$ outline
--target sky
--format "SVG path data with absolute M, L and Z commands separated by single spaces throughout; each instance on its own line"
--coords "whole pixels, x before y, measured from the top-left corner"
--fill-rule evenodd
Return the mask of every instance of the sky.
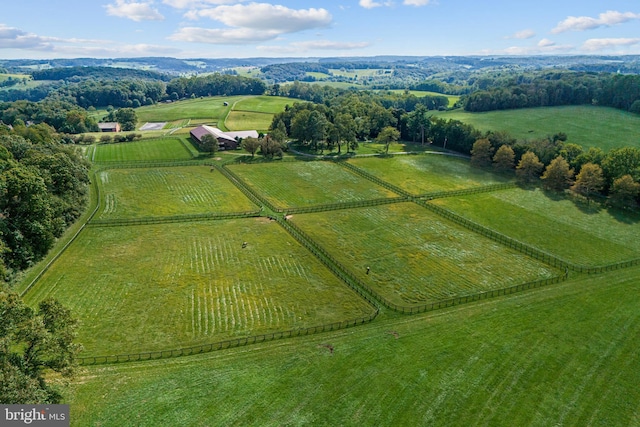
M 640 2 L 636 0 L 535 0 L 286 0 L 264 1 L 224 0 L 22 0 L 4 2 L 0 11 L 0 59 L 104 58 L 159 56 L 186 58 L 317 57 L 396 55 L 424 56 L 475 55 L 551 55 L 587 54 L 594 55 L 640 54 Z

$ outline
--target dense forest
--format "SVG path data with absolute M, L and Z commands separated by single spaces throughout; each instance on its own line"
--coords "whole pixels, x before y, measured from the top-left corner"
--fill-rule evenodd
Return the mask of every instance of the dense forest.
M 54 129 L 45 124 L 28 127 L 21 125 L 15 126 L 12 130 L 5 126 L 0 126 L 0 268 L 3 278 L 10 276 L 38 261 L 48 252 L 55 240 L 84 210 L 87 201 L 89 164 L 75 146 L 59 144 L 60 139 Z
M 476 86 L 482 89 L 470 94 L 464 101 L 465 110 L 475 112 L 508 109 L 549 106 L 593 104 L 612 107 L 629 111 L 640 114 L 640 75 L 635 75 L 556 72 L 546 72 L 533 74 L 522 74 L 498 79 L 487 77 L 475 82 Z

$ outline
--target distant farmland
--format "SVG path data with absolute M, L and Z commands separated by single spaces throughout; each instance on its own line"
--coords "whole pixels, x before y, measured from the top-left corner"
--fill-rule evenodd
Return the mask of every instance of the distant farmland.
M 605 151 L 618 147 L 629 146 L 640 147 L 640 115 L 635 114 L 607 107 L 587 106 L 562 106 L 560 107 L 546 107 L 510 110 L 473 113 L 457 110 L 442 112 L 435 112 L 434 115 L 447 119 L 455 119 L 472 125 L 483 131 L 506 131 L 515 137 L 521 139 L 543 138 L 562 132 L 568 134 L 568 142 L 579 144 L 587 149 L 591 147 L 599 147 Z

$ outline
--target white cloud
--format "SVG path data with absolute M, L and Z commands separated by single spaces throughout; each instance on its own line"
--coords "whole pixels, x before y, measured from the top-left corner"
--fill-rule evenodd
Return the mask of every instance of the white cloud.
M 431 0 L 404 0 L 403 3 L 404 5 L 415 6 L 419 7 L 420 6 L 424 6 L 429 4 L 430 2 L 431 4 Z
M 571 16 L 560 22 L 552 31 L 552 33 L 556 34 L 568 31 L 583 31 L 605 26 L 606 27 L 624 23 L 633 20 L 640 19 L 640 14 L 629 12 L 608 11 L 603 13 L 602 13 L 596 18 L 584 16 L 577 17 Z
M 284 54 L 301 54 L 317 50 L 350 50 L 366 48 L 372 44 L 365 42 L 339 42 L 324 40 L 320 40 L 318 41 L 313 41 L 295 42 L 285 46 L 273 45 L 265 45 L 257 46 L 257 50 L 283 55 Z
M 49 47 L 51 39 L 44 37 L 42 37 L 32 33 L 28 33 L 22 30 L 13 27 L 9 27 L 3 24 L 0 24 L 0 49 L 45 49 Z
M 208 7 L 212 5 L 219 5 L 234 4 L 243 2 L 245 0 L 163 0 L 163 3 L 172 7 L 179 9 L 190 9 L 203 8 Z
M 582 47 L 584 50 L 592 52 L 595 51 L 607 50 L 608 49 L 620 47 L 629 46 L 640 44 L 640 38 L 600 38 L 598 39 L 590 39 L 585 42 Z
M 557 44 L 553 41 L 545 38 L 543 39 L 542 39 L 538 42 L 537 46 L 542 47 L 549 47 L 554 46 Z
M 261 3 L 251 3 L 246 5 L 239 4 L 233 5 L 225 5 L 206 9 L 190 11 L 185 16 L 192 19 L 207 18 L 224 24 L 229 28 L 210 29 L 195 27 L 186 27 L 179 30 L 170 37 L 170 40 L 218 44 L 244 44 L 275 39 L 280 35 L 304 31 L 316 28 L 326 28 L 332 23 L 332 16 L 327 10 L 314 8 L 306 9 L 291 9 L 284 6 Z
M 129 2 L 126 0 L 116 0 L 116 4 L 110 4 L 105 6 L 108 15 L 113 16 L 130 19 L 137 22 L 144 21 L 153 21 L 151 20 L 159 21 L 164 20 L 164 16 L 160 14 L 158 10 L 152 7 L 152 3 L 134 2 Z
M 361 49 L 370 46 L 370 42 L 339 42 L 324 40 L 319 41 L 311 41 L 290 43 L 294 47 L 306 50 L 346 50 Z
M 528 39 L 532 38 L 536 35 L 534 31 L 530 29 L 527 29 L 517 32 L 512 35 L 505 37 L 507 39 Z
M 359 5 L 364 8 L 369 9 L 385 6 L 393 6 L 394 2 L 393 1 L 389 1 L 379 2 L 372 0 L 359 0 Z M 415 2 L 424 2 L 424 0 L 406 0 L 404 1 Z
M 257 31 L 247 28 L 215 29 L 210 29 L 195 27 L 186 27 L 179 30 L 168 38 L 171 40 L 176 41 L 215 44 L 248 44 L 257 42 L 261 42 L 277 38 L 281 34 L 275 30 L 267 31 Z

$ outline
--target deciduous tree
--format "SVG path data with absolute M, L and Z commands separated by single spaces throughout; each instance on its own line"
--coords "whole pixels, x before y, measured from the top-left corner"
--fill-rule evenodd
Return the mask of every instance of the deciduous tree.
M 502 145 L 496 152 L 493 158 L 493 165 L 496 170 L 502 172 L 513 171 L 515 167 L 515 154 L 512 148 L 506 145 Z
M 574 172 L 570 167 L 567 161 L 561 156 L 554 158 L 547 167 L 541 178 L 543 181 L 543 188 L 556 191 L 562 191 L 570 187 Z
M 475 141 L 471 150 L 471 165 L 478 167 L 487 167 L 492 164 L 493 148 L 489 140 L 485 138 Z
M 632 208 L 637 207 L 637 200 L 640 194 L 640 184 L 634 181 L 633 177 L 630 175 L 623 175 L 623 176 L 615 180 L 614 181 L 610 191 L 610 201 L 612 205 L 623 208 Z
M 531 151 L 529 151 L 522 155 L 516 169 L 516 175 L 520 183 L 529 184 L 536 182 L 539 178 L 544 166 L 539 160 L 536 154 Z
M 82 346 L 74 342 L 76 335 L 77 322 L 71 315 L 70 311 L 53 299 L 48 299 L 41 302 L 36 310 L 29 307 L 14 293 L 0 290 L 0 404 L 55 404 L 61 401 L 61 392 L 45 379 L 45 372 L 50 370 L 58 373 L 66 378 L 72 377 L 75 371 L 77 353 L 81 352 Z
M 572 187 L 572 191 L 583 195 L 589 199 L 593 194 L 601 191 L 604 185 L 604 180 L 602 168 L 598 165 L 591 163 L 586 163 L 582 168 L 576 177 L 575 183 Z
M 397 141 L 400 136 L 400 132 L 395 128 L 391 126 L 387 126 L 381 131 L 376 139 L 376 142 L 380 143 L 385 145 L 385 153 L 388 154 L 389 147 L 391 143 Z

